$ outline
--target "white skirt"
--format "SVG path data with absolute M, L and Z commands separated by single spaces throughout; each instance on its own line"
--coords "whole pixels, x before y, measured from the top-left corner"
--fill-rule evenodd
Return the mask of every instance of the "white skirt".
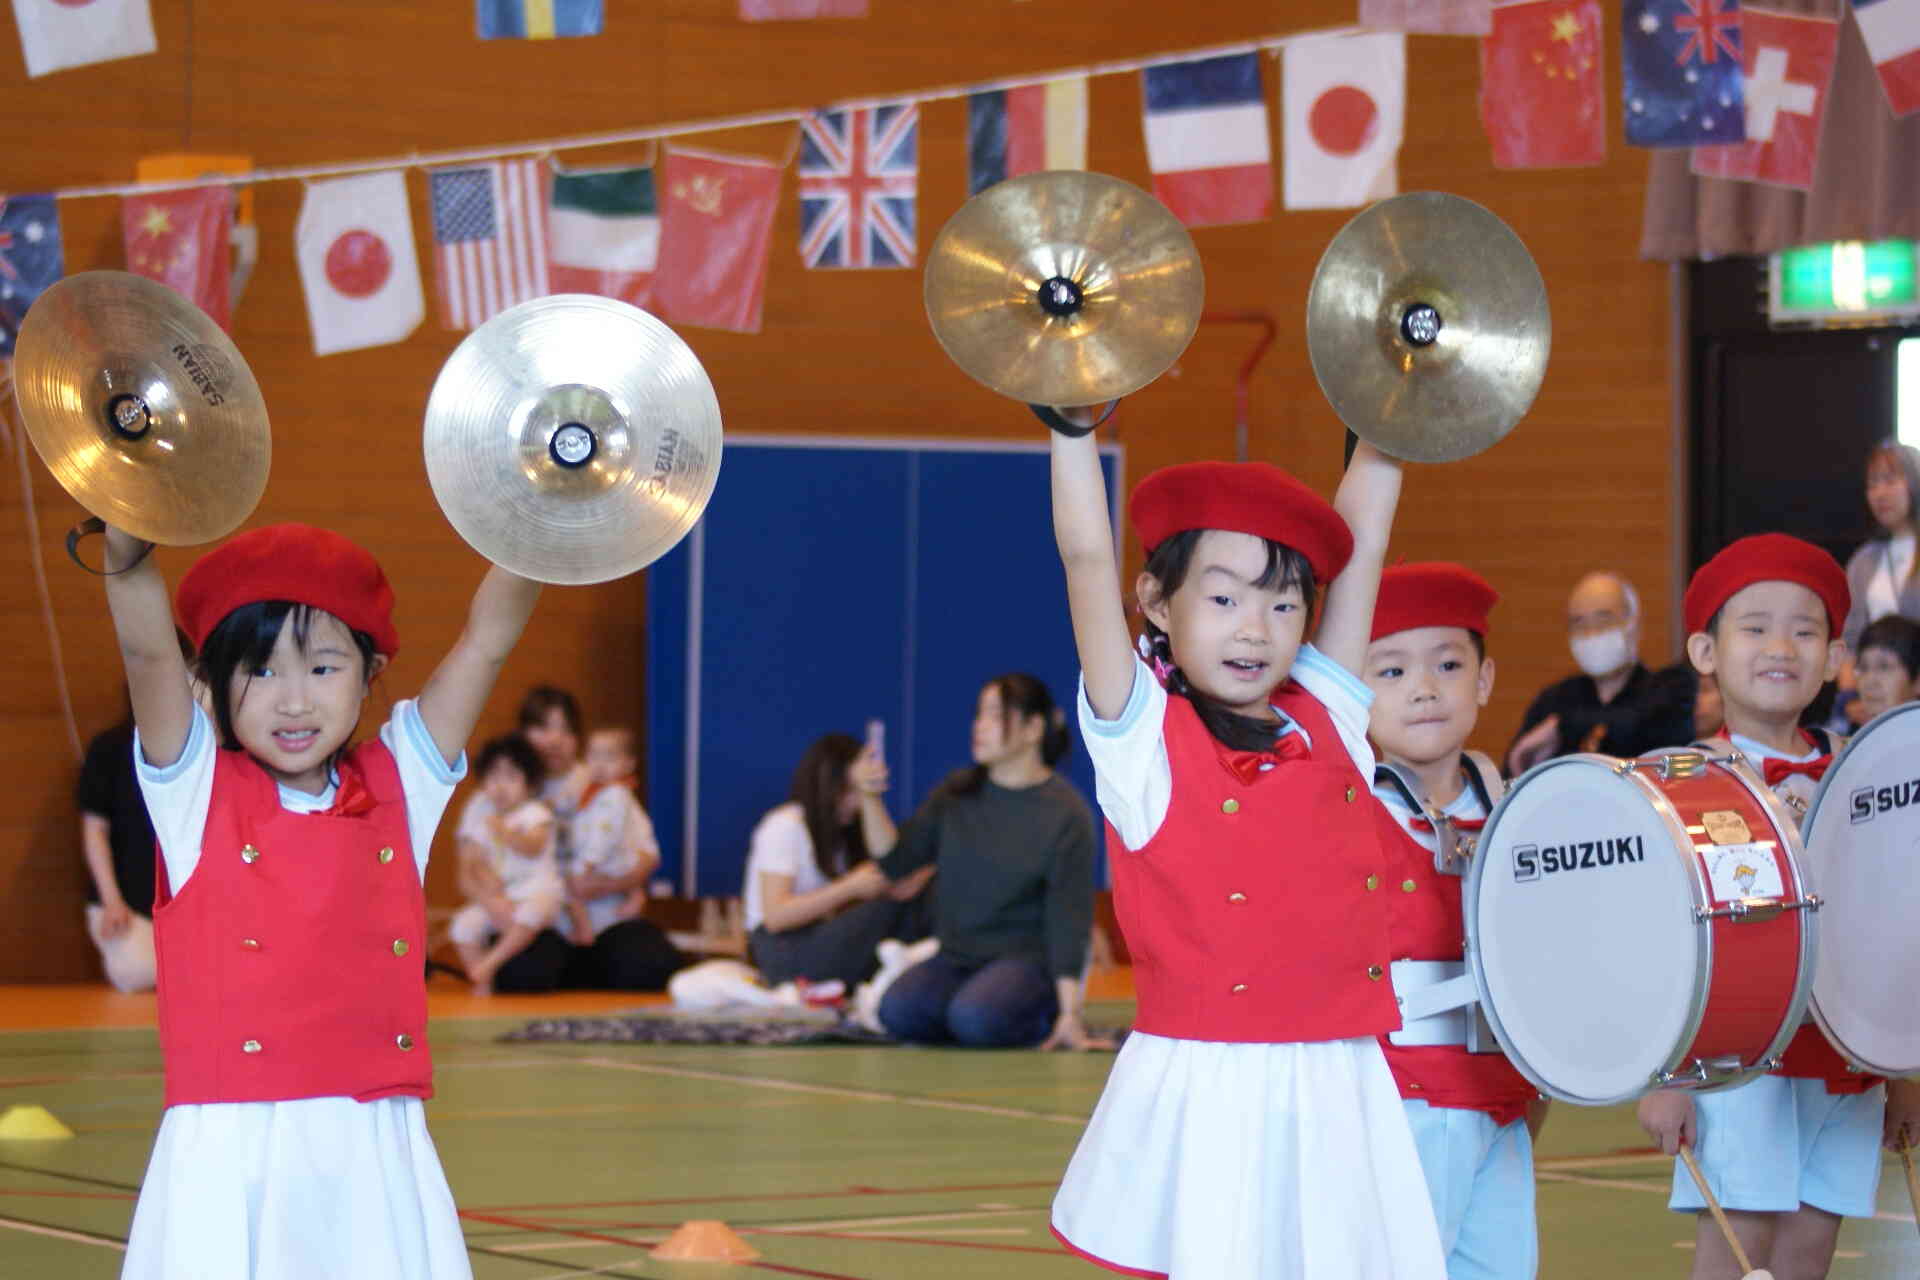
M 1052 1226 L 1060 1239 L 1079 1254 L 1121 1273 L 1203 1280 L 1445 1280 L 1445 1265 L 1428 1192 L 1402 1104 L 1376 1039 L 1276 1044 L 1200 1042 L 1135 1033 L 1128 1037 L 1053 1203 Z
M 416 1097 L 391 1097 L 363 1103 L 339 1096 L 290 1101 L 177 1105 L 164 1114 L 135 1211 L 122 1277 L 131 1280 L 470 1280 L 472 1274 L 457 1211 Z

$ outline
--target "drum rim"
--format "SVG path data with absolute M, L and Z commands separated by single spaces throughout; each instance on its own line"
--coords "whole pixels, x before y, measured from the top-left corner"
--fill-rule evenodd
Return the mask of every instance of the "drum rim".
M 1598 766 L 1613 776 L 1630 780 L 1648 800 L 1673 839 L 1669 846 L 1682 864 L 1695 908 L 1712 905 L 1704 867 L 1694 850 L 1693 837 L 1667 794 L 1636 770 L 1622 770 L 1622 759 L 1595 753 L 1574 753 L 1537 764 L 1512 782 L 1488 818 L 1462 886 L 1467 965 L 1483 1013 L 1509 1062 L 1546 1096 L 1576 1105 L 1603 1106 L 1632 1101 L 1657 1087 L 1655 1075 L 1680 1070 L 1704 1020 L 1716 952 L 1711 920 L 1695 920 L 1696 975 L 1679 1036 L 1668 1057 L 1633 1090 L 1606 1097 L 1575 1094 L 1551 1083 L 1513 1047 L 1512 1038 L 1490 998 L 1483 952 L 1479 945 L 1479 889 L 1489 860 L 1479 854 L 1488 847 L 1512 798 L 1551 769 L 1576 765 Z M 1757 1064 L 1720 1083 L 1690 1090 L 1704 1092 L 1740 1085 L 1764 1070 L 1764 1063 L 1780 1055 L 1800 1024 L 1811 985 L 1816 926 L 1812 920 L 1802 920 L 1800 963 L 1787 1017 Z M 1790 844 L 1789 868 L 1797 896 L 1806 893 L 1796 825 L 1750 767 L 1733 757 L 1709 756 L 1709 762 L 1723 765 L 1768 813 Z
M 1804 830 L 1811 830 L 1829 790 L 1833 788 L 1842 771 L 1841 766 L 1862 741 L 1889 721 L 1898 719 L 1909 713 L 1920 714 L 1920 702 L 1907 702 L 1890 708 L 1870 721 L 1849 737 L 1822 778 L 1807 811 Z M 1897 1077 L 1912 1074 L 1916 1066 L 1890 1067 L 1872 1062 L 1850 1050 L 1829 1021 L 1812 989 L 1813 975 L 1809 975 L 1807 1008 L 1821 1034 L 1849 1065 L 1867 1074 Z

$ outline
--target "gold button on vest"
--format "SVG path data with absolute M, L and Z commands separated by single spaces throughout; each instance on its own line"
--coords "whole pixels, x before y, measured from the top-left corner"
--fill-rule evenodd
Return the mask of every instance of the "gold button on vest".
M 1354 802 L 1356 795 L 1355 788 L 1350 785 L 1345 788 L 1345 801 L 1350 804 Z
M 1414 893 L 1417 889 L 1417 883 L 1412 879 L 1403 880 L 1401 887 L 1404 892 L 1409 893 Z
M 405 939 L 395 939 L 392 944 L 392 950 L 394 955 L 398 957 L 404 957 L 409 952 L 409 945 Z
M 262 1051 L 262 1046 L 259 1041 L 252 1039 L 245 1040 L 241 1046 L 243 1053 L 256 1054 Z
M 1240 805 L 1237 799 L 1233 798 L 1227 798 L 1221 805 L 1222 812 L 1230 815 L 1238 812 Z
M 1236 891 L 1228 895 L 1227 900 L 1229 904 L 1238 905 L 1244 904 L 1247 900 L 1246 894 Z
M 261 851 L 249 844 L 243 846 L 240 855 L 243 862 L 250 865 L 256 862 L 261 856 Z
M 410 1051 L 414 1046 L 414 1039 L 410 1034 L 402 1033 L 396 1037 L 396 1044 L 399 1049 L 403 1051 Z
M 1381 966 L 1377 965 L 1371 965 L 1367 971 L 1367 976 L 1372 980 L 1379 981 L 1382 977 L 1384 972 Z
M 254 938 L 249 937 L 241 939 L 240 944 L 243 949 L 254 951 L 260 950 L 260 944 L 258 940 Z
M 1365 888 L 1370 892 L 1377 890 L 1380 882 L 1378 874 L 1367 876 L 1365 883 Z
M 383 847 L 378 854 L 378 859 L 381 864 L 387 864 L 392 862 L 394 857 L 394 850 L 390 847 Z
M 1230 993 L 1238 995 L 1244 993 L 1247 989 L 1247 985 L 1243 983 L 1239 983 L 1231 986 Z

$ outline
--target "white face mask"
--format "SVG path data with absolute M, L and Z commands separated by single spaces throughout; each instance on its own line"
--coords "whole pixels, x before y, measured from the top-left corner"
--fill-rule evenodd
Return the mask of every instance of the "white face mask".
M 1628 666 L 1634 659 L 1635 655 L 1628 629 L 1623 627 L 1607 631 L 1576 636 L 1570 639 L 1571 653 L 1577 665 L 1589 677 L 1597 679 Z

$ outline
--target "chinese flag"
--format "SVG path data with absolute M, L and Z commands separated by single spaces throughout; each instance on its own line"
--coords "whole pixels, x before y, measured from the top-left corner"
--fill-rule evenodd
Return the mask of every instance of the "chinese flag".
M 230 187 L 217 185 L 128 197 L 123 204 L 123 235 L 128 269 L 173 288 L 199 307 L 224 328 L 230 327 L 230 240 L 234 217 L 234 196 Z
M 1482 41 L 1480 107 L 1483 126 L 1491 142 L 1495 167 L 1506 169 L 1599 166 L 1605 159 L 1602 14 L 1598 1 L 1525 0 L 1493 8 L 1492 33 Z
M 678 323 L 743 332 L 759 332 L 773 222 L 784 166 L 758 158 L 667 148 L 662 163 L 660 244 L 654 280 L 653 304 L 667 319 Z

